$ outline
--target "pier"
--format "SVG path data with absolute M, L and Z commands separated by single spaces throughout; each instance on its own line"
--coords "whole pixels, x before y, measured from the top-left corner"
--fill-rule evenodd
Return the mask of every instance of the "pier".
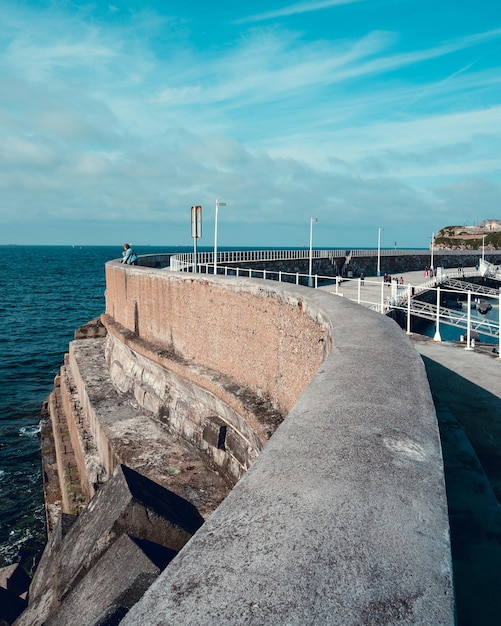
M 480 333 L 487 336 L 499 339 L 499 315 L 497 321 L 471 316 L 471 308 L 474 303 L 473 297 L 492 298 L 499 302 L 500 294 L 498 289 L 468 282 L 464 278 L 480 278 L 479 270 L 473 268 L 452 268 L 431 278 L 424 276 L 422 272 L 406 272 L 391 277 L 389 282 L 385 282 L 383 277 L 377 277 L 349 279 L 340 279 L 329 285 L 319 285 L 319 288 L 327 291 L 332 294 L 347 298 L 378 312 L 386 314 L 393 310 L 401 310 L 407 317 L 409 323 L 411 315 L 437 323 L 457 327 L 459 331 Z M 421 300 L 416 297 L 424 292 L 435 292 L 435 303 Z M 460 297 L 467 298 L 454 307 L 444 306 L 441 301 L 455 302 Z M 410 333 L 410 322 L 407 331 Z
M 245 265 L 228 265 L 188 264 L 173 271 L 165 258 L 142 258 L 138 266 L 122 266 L 118 260 L 106 264 L 106 309 L 95 329 L 80 329 L 59 377 L 61 418 L 67 419 L 80 481 L 91 501 L 69 530 L 58 522 L 33 582 L 29 607 L 19 620 L 19 626 L 73 623 L 86 626 L 112 614 L 128 626 L 155 623 L 203 624 L 274 623 L 351 625 L 384 623 L 454 625 L 457 605 L 464 614 L 490 614 L 496 599 L 490 574 L 497 569 L 499 536 L 485 520 L 498 521 L 498 460 L 490 416 L 499 414 L 498 361 L 476 351 L 417 337 L 402 330 L 386 315 L 407 295 L 407 307 L 416 295 L 441 287 L 421 271 L 412 285 L 412 270 L 397 273 L 403 282 L 348 277 L 347 256 L 321 255 L 312 275 L 303 271 L 309 260 L 303 253 L 289 260 L 282 258 L 246 260 Z M 118 527 L 109 501 L 137 507 L 137 492 L 162 493 L 161 503 L 168 497 L 160 488 L 196 504 L 206 521 L 181 548 L 152 533 L 157 505 L 151 495 L 140 518 L 145 527 L 126 527 L 131 517 L 123 507 Z M 475 541 L 468 544 L 469 554 L 491 556 L 483 571 L 483 594 L 470 593 L 472 577 L 458 575 L 460 602 L 454 600 L 451 554 L 461 559 L 463 520 L 477 525 Z M 472 451 L 468 437 L 462 442 L 459 457 L 453 441 L 461 411 L 470 419 L 473 406 L 482 410 L 483 446 Z M 129 534 L 167 547 L 171 560 L 163 572 L 152 568 L 142 544 L 130 545 Z M 137 578 L 115 577 L 115 564 L 134 551 Z M 229 494 L 215 509 L 208 505 L 207 488 L 216 488 L 212 502 L 224 486 L 215 485 L 216 476 L 227 483 Z M 144 595 L 135 606 L 124 604 L 128 587 L 138 581 Z M 449 465 L 440 443 L 449 429 L 453 463 Z M 49 480 L 66 490 L 67 477 L 54 466 Z M 189 535 L 198 524 L 195 511 L 188 507 L 192 521 L 186 528 Z M 466 474 L 476 461 L 475 484 L 467 484 Z M 455 508 L 445 495 L 457 483 Z M 375 259 L 361 256 L 359 268 L 372 266 Z M 485 499 L 474 501 L 480 479 Z M 471 268 L 446 271 L 468 277 Z M 173 525 L 164 506 L 165 528 Z M 488 476 L 478 477 L 491 458 Z M 104 505 L 108 527 L 100 526 Z M 330 275 L 319 273 L 320 265 L 332 270 Z M 458 400 L 458 393 L 467 391 L 467 401 Z M 91 559 L 80 546 L 91 546 Z M 472 568 L 469 555 L 461 566 Z M 72 513 L 63 509 L 65 524 Z M 120 528 L 119 537 L 106 529 Z

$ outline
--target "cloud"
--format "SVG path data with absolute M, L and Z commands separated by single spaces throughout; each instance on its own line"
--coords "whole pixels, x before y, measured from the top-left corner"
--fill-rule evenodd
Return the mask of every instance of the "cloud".
M 318 0 L 316 1 L 306 1 L 292 4 L 276 10 L 261 13 L 236 20 L 236 23 L 244 23 L 265 21 L 288 16 L 314 12 L 321 11 L 338 6 L 361 2 L 364 0 Z
M 229 27 L 223 40 L 207 45 L 190 20 L 118 3 L 109 8 L 86 5 L 69 13 L 56 2 L 49 11 L 3 3 L 6 24 L 0 44 L 0 76 L 3 88 L 0 110 L 0 220 L 29 215 L 69 224 L 90 223 L 150 224 L 156 236 L 156 225 L 169 222 L 172 237 L 185 226 L 186 211 L 194 202 L 210 206 L 217 197 L 229 204 L 222 224 L 247 244 L 251 232 L 265 240 L 299 234 L 313 209 L 318 214 L 325 242 L 340 227 L 391 219 L 396 228 L 418 212 L 427 231 L 437 209 L 453 215 L 457 204 L 453 191 L 472 178 L 487 211 L 495 214 L 501 164 L 501 81 L 498 64 L 491 52 L 501 37 L 500 29 L 430 40 L 413 47 L 396 31 L 363 29 L 328 38 L 276 27 Z M 292 14 L 334 7 L 335 2 L 297 3 L 281 10 Z

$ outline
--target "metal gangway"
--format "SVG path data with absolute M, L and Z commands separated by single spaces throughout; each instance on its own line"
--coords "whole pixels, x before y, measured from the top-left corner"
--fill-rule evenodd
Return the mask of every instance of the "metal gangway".
M 464 292 L 471 292 L 472 294 L 483 295 L 490 297 L 497 297 L 499 294 L 499 290 L 496 288 L 492 288 L 452 278 L 447 278 L 441 282 L 441 286 L 450 287 L 459 291 Z
M 437 313 L 437 305 L 413 299 L 410 299 L 406 306 L 394 307 L 399 308 L 408 312 L 412 315 L 432 321 L 439 319 L 440 323 L 443 323 L 454 326 L 466 331 L 468 327 L 472 330 L 492 337 L 499 338 L 499 324 L 489 319 L 481 319 L 476 316 L 471 316 L 470 310 L 457 309 L 453 309 L 442 306 L 438 306 L 438 316 Z
M 489 262 L 482 258 L 479 263 L 479 268 L 481 276 L 495 280 L 501 281 L 501 271 L 500 267 Z

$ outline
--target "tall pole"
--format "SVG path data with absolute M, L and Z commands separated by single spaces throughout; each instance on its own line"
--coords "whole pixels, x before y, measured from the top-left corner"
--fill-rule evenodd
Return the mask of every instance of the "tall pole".
M 380 266 L 380 247 L 381 231 L 385 229 L 379 227 L 378 230 L 378 245 L 377 264 L 377 276 L 379 276 L 381 275 Z
M 485 259 L 485 239 L 486 235 L 483 235 L 482 238 L 482 261 L 486 260 Z
M 313 282 L 312 279 L 312 243 L 313 227 L 313 223 L 318 221 L 318 218 L 314 217 L 316 218 L 311 217 L 310 220 L 310 233 L 309 254 L 309 276 L 308 283 L 311 288 Z
M 433 272 L 434 268 L 434 233 L 432 233 L 431 242 L 431 269 Z
M 217 275 L 217 246 L 218 226 L 218 216 L 219 206 L 226 206 L 226 203 L 220 202 L 216 198 L 215 211 L 215 223 L 214 246 L 214 275 Z

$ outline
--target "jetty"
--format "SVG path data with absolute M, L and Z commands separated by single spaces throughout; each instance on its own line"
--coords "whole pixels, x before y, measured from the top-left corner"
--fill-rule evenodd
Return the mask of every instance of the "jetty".
M 142 626 L 149 623 L 203 624 L 274 623 L 348 625 L 387 623 L 455 624 L 455 609 L 445 477 L 437 417 L 424 363 L 411 337 L 388 316 L 331 290 L 353 288 L 362 295 L 370 281 L 343 280 L 354 265 L 369 276 L 374 255 L 318 255 L 310 274 L 304 250 L 290 259 L 281 257 L 240 261 L 215 259 L 161 258 L 161 254 L 140 258 L 138 266 L 124 266 L 117 260 L 106 263 L 106 309 L 102 316 L 77 331 L 46 407 L 42 436 L 46 495 L 50 496 L 49 542 L 30 587 L 29 602 L 15 626 L 79 624 L 117 623 Z M 393 287 L 376 278 L 378 293 L 391 298 Z M 393 266 L 425 259 L 411 253 L 407 260 L 390 255 Z

